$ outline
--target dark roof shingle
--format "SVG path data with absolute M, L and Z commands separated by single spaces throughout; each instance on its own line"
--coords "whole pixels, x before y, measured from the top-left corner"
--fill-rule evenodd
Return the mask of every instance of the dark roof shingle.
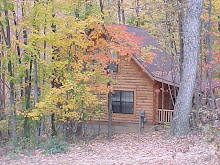
M 130 33 L 132 33 L 137 37 L 143 37 L 141 47 L 150 47 L 150 52 L 156 54 L 154 60 L 153 58 L 152 63 L 147 62 L 143 62 L 145 61 L 141 58 L 145 55 L 132 55 L 132 59 L 154 80 L 162 82 L 173 85 L 173 84 L 177 84 L 178 85 L 180 81 L 179 71 L 177 63 L 175 63 L 173 58 L 168 54 L 166 52 L 154 39 L 151 35 L 149 35 L 145 29 L 138 27 L 137 27 L 126 25 L 126 31 Z

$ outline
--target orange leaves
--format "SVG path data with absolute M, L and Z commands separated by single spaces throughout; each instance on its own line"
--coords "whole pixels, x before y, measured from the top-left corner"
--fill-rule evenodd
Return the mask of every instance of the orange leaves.
M 116 53 L 120 56 L 126 56 L 129 58 L 130 53 L 131 54 L 136 54 L 140 53 L 140 45 L 142 44 L 141 39 L 142 41 L 143 37 L 137 37 L 132 33 L 126 31 L 126 26 L 124 25 L 108 25 L 94 24 L 89 26 L 90 30 L 88 35 L 88 39 L 94 42 L 93 46 L 89 47 L 88 51 L 90 55 L 90 58 L 92 58 L 101 62 L 103 67 L 106 67 L 107 63 L 108 63 L 113 60 L 110 57 L 112 53 Z
M 120 54 L 123 55 L 125 55 L 137 52 L 140 48 L 139 46 L 143 43 L 140 41 L 144 38 L 140 37 L 137 37 L 132 33 L 126 31 L 126 26 L 124 25 L 105 25 L 106 28 L 110 37 L 112 42 L 114 43 L 112 49 L 116 48 L 118 49 Z

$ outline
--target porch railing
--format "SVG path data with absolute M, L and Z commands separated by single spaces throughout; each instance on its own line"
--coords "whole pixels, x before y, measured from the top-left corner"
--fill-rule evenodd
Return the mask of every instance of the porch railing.
M 158 109 L 158 123 L 171 123 L 172 121 L 174 110 L 169 110 L 165 109 L 161 110 L 163 109 Z

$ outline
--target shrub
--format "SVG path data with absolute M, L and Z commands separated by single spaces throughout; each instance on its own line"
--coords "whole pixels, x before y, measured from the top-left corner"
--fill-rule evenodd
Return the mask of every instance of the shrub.
M 67 142 L 60 140 L 56 137 L 53 137 L 51 138 L 45 142 L 41 144 L 41 148 L 45 150 L 44 153 L 45 154 L 49 154 L 64 153 L 68 151 L 69 144 Z

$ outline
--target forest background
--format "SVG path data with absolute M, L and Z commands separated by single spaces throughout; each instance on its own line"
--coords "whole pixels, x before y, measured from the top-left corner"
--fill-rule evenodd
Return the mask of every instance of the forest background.
M 24 148 L 36 146 L 42 139 L 52 137 L 64 137 L 60 140 L 74 141 L 78 138 L 85 137 L 85 122 L 106 112 L 106 100 L 100 96 L 109 94 L 112 88 L 109 82 L 115 83 L 109 76 L 110 70 L 106 69 L 109 63 L 118 61 L 111 57 L 112 53 L 117 52 L 121 57 L 133 53 L 138 52 L 140 39 L 126 32 L 125 26 L 110 26 L 114 24 L 139 26 L 146 29 L 168 53 L 174 59 L 178 62 L 181 72 L 184 57 L 183 32 L 184 17 L 187 11 L 187 2 L 183 0 L 178 1 L 168 0 L 164 1 L 160 0 L 153 1 L 147 0 L 89 0 L 36 0 L 30 1 L 0 0 L 0 23 L 1 29 L 0 42 L 0 131 L 1 145 L 13 142 L 14 147 L 20 146 Z M 219 98 L 219 71 L 220 53 L 219 46 L 220 40 L 219 36 L 220 26 L 220 0 L 205 0 L 199 21 L 200 47 L 197 70 L 193 106 L 191 113 L 190 128 L 196 130 L 203 128 L 208 132 L 210 131 L 214 134 L 219 134 L 219 109 L 216 109 Z M 172 125 L 180 125 L 178 122 Z

